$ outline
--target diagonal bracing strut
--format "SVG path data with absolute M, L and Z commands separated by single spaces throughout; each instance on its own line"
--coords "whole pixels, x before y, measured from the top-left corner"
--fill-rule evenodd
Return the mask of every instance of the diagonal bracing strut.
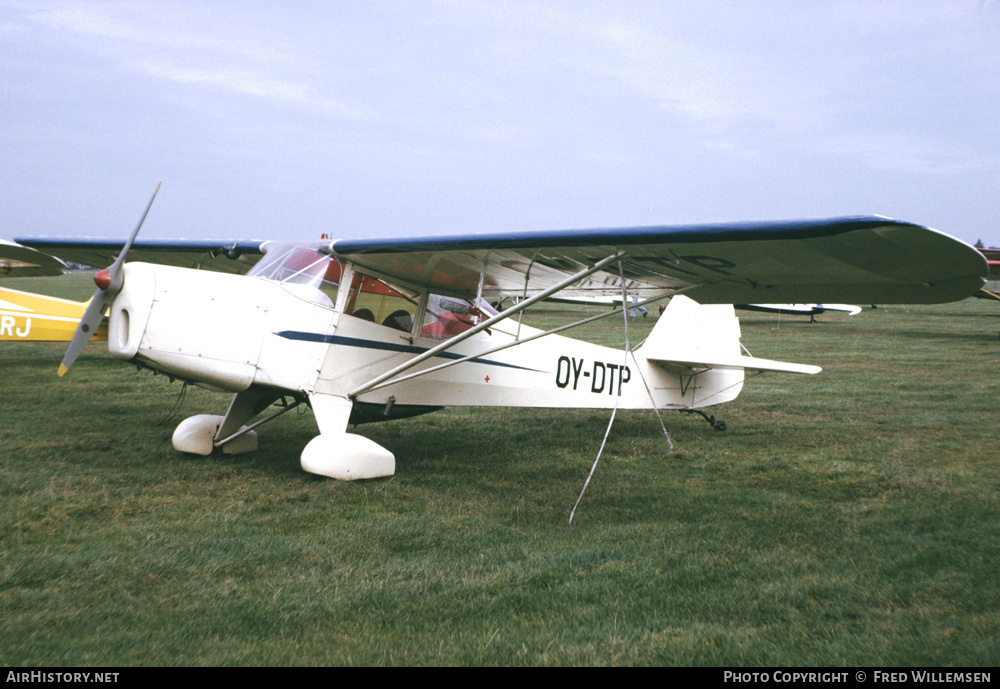
M 426 369 L 381 382 L 368 388 L 365 392 L 369 392 L 400 383 L 410 379 L 422 376 L 472 360 L 485 357 L 506 349 L 524 344 L 543 337 L 581 326 L 594 321 L 615 315 L 634 306 L 643 306 L 654 301 L 678 294 L 686 290 L 679 290 L 674 292 L 661 294 L 634 304 L 624 307 L 579 320 L 522 339 L 519 337 L 515 340 L 484 351 L 454 359 Z
M 484 321 L 464 332 L 436 346 L 429 349 L 405 363 L 376 377 L 352 390 L 348 395 L 352 398 L 373 389 L 381 383 L 398 375 L 467 339 L 522 311 L 533 304 L 550 296 L 599 271 L 609 264 L 623 257 L 625 252 L 617 252 L 599 261 L 592 266 L 576 273 L 555 285 L 522 301 L 515 306 Z

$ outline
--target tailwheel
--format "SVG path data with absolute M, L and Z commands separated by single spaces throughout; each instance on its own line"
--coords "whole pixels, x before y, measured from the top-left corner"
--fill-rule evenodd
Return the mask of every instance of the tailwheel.
M 725 421 L 715 419 L 714 415 L 711 416 L 700 410 L 694 409 L 681 409 L 681 413 L 691 413 L 700 415 L 703 418 L 710 424 L 715 431 L 720 432 L 725 432 L 727 429 L 727 425 Z

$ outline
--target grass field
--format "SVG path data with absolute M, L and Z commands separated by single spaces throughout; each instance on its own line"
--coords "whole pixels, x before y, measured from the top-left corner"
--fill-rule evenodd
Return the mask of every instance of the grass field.
M 972 299 L 952 305 L 868 308 L 859 316 L 827 315 L 819 323 L 755 314 L 742 317 L 744 342 L 753 355 L 825 366 L 819 376 L 764 375 L 750 381 L 737 401 L 714 411 L 730 428 L 719 434 L 695 416 L 665 416 L 677 449 L 669 452 L 652 412 L 619 412 L 600 465 L 571 526 L 567 520 L 605 431 L 609 412 L 453 409 L 418 418 L 357 429 L 397 455 L 396 476 L 348 484 L 311 476 L 299 469 L 299 452 L 316 432 L 311 414 L 288 414 L 261 429 L 258 453 L 193 459 L 173 452 L 169 439 L 176 422 L 192 413 L 224 413 L 227 397 L 190 389 L 177 416 L 169 420 L 181 386 L 109 358 L 102 345 L 92 344 L 64 380 L 55 378 L 61 346 L 0 344 L 0 553 L 0 665 L 320 665 L 324 664 L 986 666 L 1000 665 L 1000 312 L 996 305 Z M 10 287 L 83 298 L 92 290 L 83 276 L 58 282 L 7 280 Z M 605 343 L 622 342 L 621 321 L 608 318 L 579 336 Z M 573 309 L 549 306 L 535 312 L 533 324 L 561 322 Z M 649 330 L 656 311 L 635 330 Z

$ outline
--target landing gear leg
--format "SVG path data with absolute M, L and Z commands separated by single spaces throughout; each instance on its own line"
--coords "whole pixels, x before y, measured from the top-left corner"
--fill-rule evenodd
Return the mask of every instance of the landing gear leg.
M 345 481 L 392 476 L 395 470 L 395 458 L 391 452 L 365 437 L 346 432 L 354 402 L 349 398 L 323 394 L 309 394 L 309 402 L 320 430 L 320 435 L 313 438 L 302 452 L 300 459 L 302 467 L 305 471 Z
M 714 415 L 710 416 L 698 409 L 682 409 L 681 412 L 686 413 L 693 413 L 701 416 L 718 432 L 723 432 L 727 430 L 727 425 L 725 421 L 720 420 L 716 421 Z

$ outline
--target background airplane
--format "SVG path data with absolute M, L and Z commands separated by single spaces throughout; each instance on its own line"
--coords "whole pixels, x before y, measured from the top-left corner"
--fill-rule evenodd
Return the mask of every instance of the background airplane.
M 8 240 L 0 239 L 0 278 L 11 277 L 32 277 L 60 275 L 66 268 L 65 264 L 57 258 Z
M 982 253 L 987 260 L 989 269 L 988 280 L 993 281 L 1000 280 L 1000 249 L 990 248 L 979 248 L 980 253 Z M 986 299 L 995 300 L 1000 301 L 1000 291 L 983 287 L 975 296 Z
M 31 341 L 70 342 L 86 309 L 88 302 L 78 302 L 0 287 L 0 341 Z M 61 275 L 67 268 L 65 263 L 54 257 L 11 241 L 0 239 L 0 277 L 37 277 Z M 102 324 L 94 334 L 97 339 L 106 339 L 107 329 Z
M 0 286 L 0 341 L 65 342 L 71 341 L 88 306 L 88 301 L 80 302 L 10 289 Z M 107 323 L 101 323 L 93 335 L 93 339 L 107 340 Z
M 847 304 L 812 304 L 736 304 L 735 309 L 768 313 L 799 315 L 808 315 L 815 323 L 815 316 L 830 311 L 843 312 L 853 316 L 862 311 L 861 307 Z M 619 306 L 623 303 L 621 297 L 602 297 L 594 296 L 573 298 L 556 296 L 548 300 L 552 302 L 611 307 Z

